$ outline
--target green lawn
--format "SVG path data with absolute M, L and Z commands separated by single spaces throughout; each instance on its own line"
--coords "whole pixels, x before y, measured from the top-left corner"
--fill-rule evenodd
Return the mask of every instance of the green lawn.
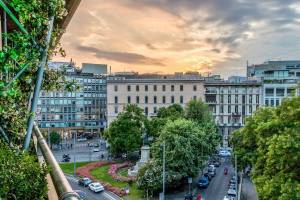
M 109 183 L 113 186 L 123 188 L 129 185 L 130 190 L 130 194 L 129 195 L 124 197 L 123 199 L 126 200 L 139 200 L 143 199 L 142 196 L 142 191 L 138 190 L 136 184 L 134 183 L 130 185 L 128 183 L 124 182 L 120 182 L 115 180 L 108 174 L 109 166 L 110 165 L 106 165 L 92 170 L 91 173 L 96 179 Z M 125 174 L 125 170 L 122 170 L 124 171 L 119 170 L 121 171 L 120 173 L 125 175 L 126 177 L 127 173 L 127 169 Z
M 120 176 L 122 176 L 127 177 L 128 175 L 128 168 L 122 168 L 116 173 Z
M 61 163 L 60 166 L 62 170 L 64 173 L 73 175 L 74 173 L 74 163 Z M 76 168 L 81 167 L 91 162 L 76 162 Z

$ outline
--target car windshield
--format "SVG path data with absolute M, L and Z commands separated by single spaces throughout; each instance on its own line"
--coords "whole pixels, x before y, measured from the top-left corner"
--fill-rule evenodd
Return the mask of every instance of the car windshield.
M 207 179 L 205 178 L 201 178 L 201 180 L 200 178 L 198 182 L 201 183 L 206 183 L 207 181 Z
M 94 187 L 101 187 L 101 184 L 99 183 L 94 183 L 94 185 L 93 183 Z

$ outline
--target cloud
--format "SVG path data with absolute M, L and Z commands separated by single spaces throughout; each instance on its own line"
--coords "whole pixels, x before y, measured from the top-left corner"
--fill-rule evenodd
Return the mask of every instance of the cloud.
M 216 53 L 220 53 L 222 51 L 220 49 L 214 48 L 216 49 L 211 49 L 211 51 Z
M 104 59 L 111 60 L 123 63 L 138 64 L 151 65 L 164 66 L 164 64 L 160 61 L 162 60 L 150 58 L 140 54 L 124 52 L 108 51 L 103 50 L 92 47 L 82 46 L 77 46 L 76 48 L 80 51 L 88 52 L 94 54 L 94 56 L 100 59 Z

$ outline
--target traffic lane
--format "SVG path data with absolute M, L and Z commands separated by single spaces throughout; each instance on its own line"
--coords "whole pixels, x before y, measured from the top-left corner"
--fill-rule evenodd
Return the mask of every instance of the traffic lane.
M 87 200 L 121 200 L 121 198 L 109 192 L 105 191 L 97 193 L 94 192 L 88 189 L 88 187 L 79 186 L 77 180 L 71 177 L 66 176 L 67 179 L 71 186 L 73 190 L 79 190 L 84 191 L 87 195 Z
M 217 168 L 216 172 L 216 176 L 212 179 L 207 189 L 198 189 L 198 191 L 205 200 L 222 200 L 227 193 L 228 189 L 228 184 L 232 175 L 233 175 L 233 170 L 232 166 L 228 160 L 222 162 L 221 166 Z M 224 175 L 224 169 L 226 166 L 229 170 L 229 173 L 226 175 Z

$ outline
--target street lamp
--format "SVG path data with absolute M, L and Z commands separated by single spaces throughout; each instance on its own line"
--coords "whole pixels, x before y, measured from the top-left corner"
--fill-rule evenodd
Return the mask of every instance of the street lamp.
M 77 131 L 76 131 L 74 135 L 74 177 L 76 177 L 76 145 Z
M 164 140 L 162 145 L 163 149 L 163 190 L 161 194 L 160 192 L 160 200 L 165 200 L 165 140 Z

